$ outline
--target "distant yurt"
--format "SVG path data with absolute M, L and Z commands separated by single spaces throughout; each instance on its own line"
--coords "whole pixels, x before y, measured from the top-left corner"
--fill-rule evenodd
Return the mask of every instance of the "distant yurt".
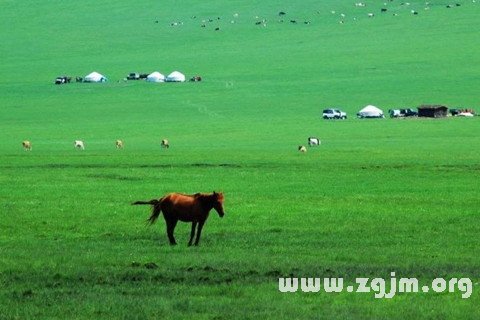
M 368 105 L 362 109 L 357 113 L 357 117 L 362 118 L 383 118 L 384 116 L 384 114 L 382 110 L 372 105 Z
M 165 81 L 170 82 L 184 82 L 186 78 L 185 79 L 185 75 L 180 72 L 176 71 L 175 71 L 171 73 L 166 77 Z
M 165 76 L 159 72 L 155 71 L 147 76 L 146 81 L 151 82 L 165 82 Z
M 106 82 L 107 80 L 107 78 L 101 74 L 97 72 L 93 72 L 84 77 L 84 82 Z

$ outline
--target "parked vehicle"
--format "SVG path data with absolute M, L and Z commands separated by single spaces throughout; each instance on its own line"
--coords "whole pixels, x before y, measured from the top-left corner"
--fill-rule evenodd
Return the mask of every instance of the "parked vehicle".
M 457 116 L 461 111 L 462 110 L 456 109 L 450 109 L 449 111 L 452 117 L 453 116 Z
M 127 80 L 139 80 L 140 78 L 140 77 L 139 73 L 131 73 L 127 76 Z
M 56 78 L 54 83 L 57 84 L 66 84 L 71 82 L 71 77 L 67 76 L 60 76 Z
M 406 108 L 408 109 L 391 109 L 389 110 L 389 114 L 391 118 L 402 117 L 409 117 L 418 116 L 418 113 L 412 109 L 410 108 Z
M 458 116 L 463 117 L 461 116 L 468 117 L 472 117 L 475 115 L 475 111 L 472 109 L 451 109 L 449 110 L 452 116 Z
M 331 108 L 323 110 L 323 119 L 347 119 L 347 113 L 340 110 L 338 109 Z

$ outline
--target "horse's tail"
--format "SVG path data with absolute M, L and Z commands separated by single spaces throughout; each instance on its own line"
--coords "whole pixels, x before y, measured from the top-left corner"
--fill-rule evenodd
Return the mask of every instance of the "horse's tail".
M 160 200 L 154 199 L 155 200 L 145 201 L 137 201 L 131 204 L 134 205 L 152 205 L 153 207 L 151 216 L 148 218 L 147 223 L 151 224 L 155 223 L 161 212 L 161 198 Z
M 134 205 L 155 205 L 160 201 L 156 199 L 148 201 L 137 201 L 131 204 Z

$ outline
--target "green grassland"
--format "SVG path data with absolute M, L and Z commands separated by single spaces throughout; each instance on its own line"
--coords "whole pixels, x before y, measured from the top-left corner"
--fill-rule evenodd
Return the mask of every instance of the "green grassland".
M 395 0 L 387 4 L 388 13 L 379 13 L 384 4 L 366 0 L 366 8 L 356 8 L 353 1 L 151 1 L 1 1 L 0 23 L 0 138 L 0 319 L 187 319 L 418 319 L 479 319 L 479 245 L 480 118 L 355 120 L 355 112 L 368 103 L 384 109 L 432 104 L 479 108 L 480 62 L 478 33 L 479 3 L 458 0 L 461 6 L 447 9 L 448 1 L 432 1 L 427 11 L 423 1 L 412 1 L 408 7 Z M 463 300 L 460 293 L 402 293 L 391 299 L 374 299 L 374 293 L 279 293 L 278 277 L 344 277 L 348 285 L 357 277 L 390 279 L 391 271 L 398 277 L 418 277 L 423 285 L 438 277 L 471 277 L 473 284 L 472 297 Z M 148 207 L 131 207 L 132 201 L 154 199 L 168 192 L 207 192 L 224 191 L 226 216 L 221 220 L 213 211 L 205 227 L 199 247 L 187 248 L 190 225 L 178 224 L 175 248 L 168 245 L 163 220 L 147 228 Z M 201 75 L 203 82 L 155 84 L 122 80 L 130 71 L 149 72 L 157 70 L 165 74 L 177 69 L 188 76 Z M 94 70 L 110 78 L 106 84 L 73 83 L 56 87 L 52 81 L 59 75 L 84 76 Z M 346 121 L 323 121 L 320 112 L 327 106 L 341 106 L 350 116 Z M 323 144 L 301 155 L 296 148 L 312 135 L 320 137 Z M 34 144 L 31 152 L 22 151 L 21 142 L 27 138 Z M 73 149 L 74 139 L 84 139 L 86 151 Z M 169 138 L 171 149 L 160 149 L 160 139 Z M 115 150 L 114 141 L 125 140 L 125 149 Z M 265 19 L 266 26 L 254 24 Z

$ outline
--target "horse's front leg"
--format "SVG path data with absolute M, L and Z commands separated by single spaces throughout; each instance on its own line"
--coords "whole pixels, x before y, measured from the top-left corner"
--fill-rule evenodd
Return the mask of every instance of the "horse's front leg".
M 196 235 L 195 246 L 199 246 L 198 245 L 200 238 L 203 226 L 205 222 L 206 221 L 200 221 L 198 224 L 197 234 Z
M 188 245 L 189 246 L 191 246 L 192 245 L 195 234 L 195 229 L 197 225 L 197 222 L 193 221 L 195 222 L 192 222 L 191 231 L 190 239 Z

